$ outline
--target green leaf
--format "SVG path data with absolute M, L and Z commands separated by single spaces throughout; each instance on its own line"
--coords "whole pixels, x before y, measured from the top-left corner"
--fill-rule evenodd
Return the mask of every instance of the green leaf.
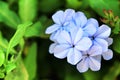
M 84 77 L 78 72 L 77 74 L 73 69 L 71 73 L 70 69 L 67 73 L 66 71 L 65 78 L 64 80 L 85 80 Z M 62 72 L 63 72 L 63 71 L 62 70 Z
M 23 37 L 25 33 L 27 28 L 32 25 L 32 22 L 26 22 L 26 23 L 18 25 L 18 28 L 14 35 L 10 40 L 9 45 L 8 43 L 7 54 L 8 54 L 12 48 L 16 46 L 21 40 Z
M 43 13 L 48 13 L 58 10 L 58 9 L 62 4 L 63 2 L 64 4 L 64 0 L 63 1 L 57 0 L 41 0 L 39 4 L 40 5 L 39 8 L 40 6 L 40 11 L 45 12 Z
M 47 27 L 51 24 L 51 21 L 47 20 L 47 22 L 45 21 L 47 23 L 42 23 L 39 21 L 34 24 L 27 29 L 25 33 L 25 37 L 35 37 L 48 38 L 50 36 L 46 34 L 45 35 L 45 31 Z M 42 19 L 43 19 L 43 18 L 42 17 Z
M 108 10 L 112 10 L 113 12 L 116 16 L 120 16 L 120 14 L 119 1 L 117 0 L 109 0 L 111 1 L 107 0 L 95 0 L 97 1 L 93 0 L 89 0 L 89 4 L 93 10 L 97 12 L 99 15 L 104 17 L 103 9 L 104 11 L 104 9 Z
M 28 28 L 25 33 L 25 37 L 40 37 L 40 33 L 41 33 L 42 26 L 39 20 L 38 22 L 37 22 Z
M 7 73 L 7 74 L 11 72 L 12 70 L 16 68 L 16 64 L 11 62 L 10 63 L 9 62 L 5 68 Z
M 4 22 L 5 24 L 14 29 L 16 29 L 18 24 L 20 23 L 20 19 L 19 18 L 16 14 L 16 13 L 12 11 L 8 8 L 8 4 L 2 1 L 0 1 L 0 21 Z
M 8 3 L 11 4 L 15 2 L 15 0 L 7 0 Z
M 114 40 L 113 44 L 113 48 L 116 52 L 120 54 L 120 36 L 118 35 L 116 35 L 115 37 L 114 35 L 113 42 Z
M 41 25 L 40 33 L 40 37 L 43 38 L 49 38 L 49 35 L 45 34 L 45 32 L 46 28 L 50 26 L 51 24 L 52 26 L 52 20 L 49 19 L 45 16 L 41 16 L 40 20 L 42 27 Z
M 58 75 L 61 75 L 65 78 L 60 80 L 85 80 L 83 75 L 80 73 L 79 74 L 79 70 L 78 72 L 75 67 L 71 67 L 71 65 L 65 63 L 65 64 L 62 63 L 61 65 L 63 64 L 65 66 L 63 67 L 62 65 L 61 67 L 63 70 L 58 69 L 60 70 L 56 73 L 60 73 L 60 72 L 62 73 Z M 58 63 L 59 67 L 60 65 L 59 64 L 61 63 Z M 55 65 L 58 67 L 56 64 Z
M 71 75 L 67 75 L 65 78 L 65 80 L 79 80 L 81 78 L 79 77 L 76 75 L 77 76 L 73 75 L 75 76 Z
M 33 21 L 36 16 L 37 12 L 37 0 L 19 0 L 19 14 L 23 22 L 28 21 Z
M 83 73 L 83 75 L 85 79 L 86 80 L 99 80 L 100 76 L 99 72 L 94 72 L 90 70 L 86 71 L 88 72 Z
M 18 61 L 17 62 L 19 63 L 15 69 L 11 72 L 8 74 L 7 75 L 4 80 L 28 80 L 28 74 L 23 63 L 21 59 Z
M 1 31 L 0 33 L 0 49 L 6 52 L 8 45 L 8 41 L 4 38 L 3 37 Z M 13 48 L 11 51 L 12 53 L 16 53 L 16 52 Z
M 83 79 L 78 75 L 72 75 L 68 74 L 65 78 L 64 80 L 81 80 L 79 79 L 83 80 L 85 79 Z
M 24 59 L 24 63 L 29 75 L 29 80 L 33 80 L 36 76 L 37 64 L 36 65 L 37 55 L 37 45 L 38 44 L 34 43 L 28 48 L 28 54 L 26 58 Z
M 114 29 L 112 30 L 114 34 L 119 34 L 120 30 L 120 18 L 116 23 Z
M 66 0 L 67 2 L 67 7 L 73 8 L 76 9 L 76 8 L 80 8 L 80 7 L 82 3 L 81 1 L 77 0 Z
M 0 78 L 4 78 L 5 76 L 5 74 L 0 72 Z
M 1 49 L 0 51 L 0 65 L 1 67 L 4 62 L 5 60 L 5 54 Z
M 103 77 L 103 80 L 116 80 L 117 76 L 120 75 L 120 62 L 119 61 L 115 61 L 114 65 L 110 68 L 109 72 Z
M 0 33 L 0 49 L 1 49 L 5 51 L 6 51 L 8 45 L 8 41 L 4 38 L 3 37 L 1 31 Z

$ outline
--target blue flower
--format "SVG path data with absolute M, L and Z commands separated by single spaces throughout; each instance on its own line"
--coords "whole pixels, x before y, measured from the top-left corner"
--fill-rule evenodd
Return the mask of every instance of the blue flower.
M 108 49 L 108 51 L 102 53 L 103 58 L 104 60 L 108 60 L 112 59 L 113 55 L 113 51 L 110 49 Z M 113 39 L 111 38 L 107 38 L 106 41 L 107 41 L 109 46 L 113 43 Z
M 79 27 L 83 29 L 85 37 L 86 36 L 93 36 L 91 35 L 95 34 L 96 31 L 99 25 L 98 24 L 97 20 L 93 18 L 91 18 L 87 20 L 86 15 L 85 17 L 84 13 L 80 12 L 76 12 L 74 16 L 73 17 L 73 22 L 72 20 L 70 27 L 71 25 L 74 29 L 74 27 L 80 28 Z
M 103 59 L 108 60 L 112 59 L 113 55 L 113 53 L 111 49 L 107 49 L 109 50 L 105 52 L 102 51 L 102 47 L 98 45 L 95 45 L 91 46 L 91 47 L 88 51 L 82 52 L 82 57 L 81 61 L 77 64 L 77 67 L 78 71 L 82 73 L 82 72 L 86 72 L 89 68 L 93 71 L 97 71 L 100 70 L 101 64 L 101 58 L 103 55 Z M 108 45 L 111 45 L 113 41 L 112 38 L 107 38 L 106 40 L 108 43 Z
M 60 11 L 56 12 L 52 17 L 53 20 L 55 24 L 47 28 L 46 32 L 47 34 L 51 34 L 50 38 L 54 43 L 50 45 L 49 50 L 50 54 L 52 54 L 56 57 L 60 59 L 67 58 L 67 62 L 73 65 L 77 65 L 77 68 L 79 72 L 86 72 L 89 68 L 93 71 L 97 71 L 100 70 L 101 64 L 101 58 L 102 56 L 104 60 L 108 60 L 112 59 L 113 55 L 113 53 L 111 49 L 108 49 L 108 47 L 112 44 L 113 40 L 113 39 L 109 37 L 111 32 L 111 29 L 106 25 L 101 25 L 100 28 L 97 20 L 93 18 L 87 19 L 83 12 L 76 12 L 72 9 L 68 9 L 64 11 L 66 12 Z
M 108 49 L 108 51 L 102 53 L 103 58 L 104 60 L 108 60 L 112 59 L 113 55 L 113 51 L 110 49 Z
M 82 59 L 77 65 L 77 70 L 82 73 L 82 72 L 86 72 L 89 68 L 93 71 L 97 71 L 100 70 L 101 64 L 101 60 L 102 48 L 99 46 L 94 45 L 94 46 L 91 47 L 90 50 L 83 52 L 82 53 Z
M 53 33 L 51 37 L 51 40 L 53 40 L 60 34 L 62 30 L 66 30 L 69 29 L 68 26 L 69 28 L 68 24 L 69 26 L 71 19 L 72 21 L 72 17 L 75 13 L 76 12 L 72 9 L 67 9 L 67 11 L 66 9 L 64 13 L 62 10 L 56 12 L 52 17 L 53 20 L 55 24 L 54 24 L 51 26 L 47 28 L 46 33 L 46 34 L 50 34 Z
M 69 63 L 73 65 L 76 65 L 82 58 L 82 56 L 81 51 L 85 51 L 89 49 L 92 44 L 91 40 L 87 37 L 83 37 L 83 32 L 81 28 L 78 29 L 80 30 L 76 29 L 71 31 L 70 33 L 64 30 L 65 31 L 61 31 L 63 32 L 58 36 L 59 38 L 57 39 L 57 43 L 53 43 L 50 47 L 49 52 L 54 54 L 55 57 L 62 59 L 67 57 L 68 64 Z
M 108 38 L 109 38 L 111 31 L 111 29 L 106 25 L 102 25 L 99 27 L 98 28 L 96 32 L 91 38 L 93 42 L 93 44 L 98 45 L 102 47 L 102 51 L 104 52 L 108 51 L 108 46 L 109 46 L 107 41 L 105 40 Z

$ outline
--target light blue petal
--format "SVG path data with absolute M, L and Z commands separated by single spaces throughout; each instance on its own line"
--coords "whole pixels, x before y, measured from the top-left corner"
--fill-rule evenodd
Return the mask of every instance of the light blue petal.
M 48 27 L 45 32 L 46 34 L 50 34 L 56 31 L 60 28 L 60 25 L 55 24 L 53 25 Z
M 87 37 L 83 37 L 75 46 L 75 48 L 81 51 L 85 51 L 89 49 L 91 47 L 92 43 L 92 41 Z
M 93 36 L 96 32 L 99 27 L 98 28 L 99 25 L 97 20 L 93 18 L 92 18 L 88 19 L 88 20 L 86 24 L 83 28 L 84 32 L 85 31 L 84 35 L 87 36 Z
M 88 19 L 87 24 L 92 24 L 98 29 L 99 28 L 99 24 L 97 20 L 93 18 L 89 18 L 91 19 Z
M 71 39 L 70 35 L 67 31 L 63 30 L 61 33 L 60 37 L 61 36 L 60 40 L 61 39 L 63 39 L 67 42 L 71 44 Z M 61 43 L 60 41 L 59 43 Z
M 68 26 L 69 28 L 70 22 L 71 21 L 65 21 L 63 25 L 63 28 L 66 29 L 67 29 Z
M 83 14 L 85 13 L 80 12 L 76 12 L 74 17 L 73 18 L 75 21 L 76 26 L 81 27 L 81 28 L 85 26 L 84 25 L 87 23 L 87 19 L 85 15 Z
M 95 40 L 94 41 L 99 45 L 102 47 L 102 51 L 105 52 L 108 50 L 108 42 L 106 40 L 99 38 L 95 38 Z
M 91 56 L 91 57 L 99 62 L 101 62 L 102 58 L 102 55 L 97 55 L 95 56 Z
M 111 30 L 107 25 L 103 25 L 101 26 L 100 26 L 98 30 L 94 36 L 100 38 L 108 38 L 110 36 Z
M 84 51 L 80 52 L 82 53 L 82 57 L 85 58 L 87 55 L 89 50 L 88 51 Z
M 64 30 L 65 30 L 69 32 L 73 30 L 75 27 L 76 29 L 76 27 L 73 22 L 74 21 L 68 21 L 70 22 L 65 22 L 64 27 L 63 26 Z
M 51 40 L 55 42 L 58 42 L 55 40 L 59 39 L 60 33 L 61 35 L 61 30 L 59 30 L 55 31 L 55 32 L 51 34 L 50 39 Z
M 81 73 L 86 72 L 88 69 L 89 68 L 88 63 L 88 59 L 86 58 L 82 59 L 77 65 L 77 70 Z
M 57 45 L 57 43 L 52 43 L 49 48 L 49 52 L 50 54 L 54 53 L 54 49 Z
M 64 15 L 63 17 L 62 15 L 63 19 L 64 22 L 72 20 L 72 18 L 75 13 L 76 12 L 72 9 L 66 9 L 64 13 Z
M 90 57 L 89 58 L 89 66 L 92 71 L 96 71 L 100 70 L 101 65 L 100 61 L 94 58 Z
M 65 50 L 70 48 L 71 46 L 68 44 L 61 44 L 57 45 L 54 49 L 54 53 L 56 53 L 56 54 L 61 52 Z
M 68 63 L 73 64 L 71 65 L 75 65 L 82 59 L 82 55 L 81 52 L 76 49 L 72 48 L 71 48 L 68 53 L 67 58 Z
M 56 32 L 52 33 L 50 36 L 50 40 L 53 41 L 57 42 L 56 41 L 54 38 L 54 37 L 56 34 Z
M 109 49 L 108 50 L 108 51 L 103 53 L 102 55 L 105 60 L 109 60 L 112 59 L 113 55 L 113 51 Z
M 113 39 L 112 38 L 108 38 L 106 39 L 105 39 L 108 43 L 109 47 L 113 42 Z
M 79 29 L 80 28 L 78 28 L 74 26 L 70 29 L 70 34 L 73 44 L 74 42 L 74 40 Z
M 88 52 L 88 54 L 91 56 L 95 56 L 103 54 L 102 53 L 102 47 L 98 45 L 93 45 Z
M 83 32 L 84 30 L 85 32 L 88 36 L 93 36 L 96 32 L 97 28 L 96 30 L 96 26 L 93 25 L 95 24 L 90 23 L 89 24 L 85 24 L 87 25 L 83 28 Z
M 76 33 L 74 41 L 74 44 L 77 44 L 78 42 L 78 40 L 79 42 L 83 35 L 83 32 L 81 28 L 78 28 L 80 29 L 76 32 L 74 33 Z M 73 34 L 72 32 L 71 34 Z
M 60 10 L 61 11 L 57 11 L 52 17 L 53 21 L 57 24 L 61 24 L 59 25 L 63 24 L 61 22 L 62 17 L 63 19 L 64 12 Z
M 59 53 L 55 53 L 54 55 L 56 58 L 63 59 L 67 57 L 67 52 L 68 54 L 69 49 L 67 49 Z
M 57 45 L 54 49 L 54 56 L 58 58 L 62 59 L 66 57 L 68 53 L 70 45 L 64 44 L 60 44 L 62 45 Z

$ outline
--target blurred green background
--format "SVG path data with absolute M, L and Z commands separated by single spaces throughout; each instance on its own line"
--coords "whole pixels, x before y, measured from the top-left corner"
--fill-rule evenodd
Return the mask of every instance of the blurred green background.
M 90 70 L 84 73 L 79 73 L 76 68 L 76 66 L 73 66 L 68 63 L 67 63 L 66 59 L 58 59 L 56 58 L 48 52 L 49 48 L 49 46 L 52 42 L 49 39 L 49 35 L 45 35 L 45 29 L 51 25 L 53 24 L 52 18 L 51 17 L 56 11 L 60 10 L 64 10 L 70 8 L 75 9 L 75 11 L 81 11 L 85 13 L 88 19 L 92 17 L 95 18 L 99 21 L 99 25 L 104 23 L 100 20 L 103 18 L 107 18 L 106 17 L 104 13 L 104 10 L 112 10 L 114 16 L 119 16 L 120 18 L 120 0 L 0 0 L 0 49 L 7 49 L 2 45 L 8 46 L 4 41 L 4 39 L 8 41 L 10 41 L 12 37 L 16 31 L 18 25 L 24 23 L 30 20 L 33 24 L 25 31 L 24 35 L 24 39 L 23 44 L 20 40 L 19 42 L 20 48 L 16 47 L 14 49 L 19 52 L 20 50 L 21 52 L 19 59 L 16 62 L 17 66 L 13 69 L 7 74 L 3 75 L 2 69 L 2 65 L 0 68 L 0 74 L 1 80 L 120 80 L 120 45 L 119 41 L 120 39 L 118 38 L 119 34 L 114 37 L 116 43 L 114 43 L 114 47 L 110 45 L 110 48 L 114 48 L 114 56 L 112 60 L 106 61 L 102 60 L 101 66 L 101 70 L 96 72 L 94 72 Z M 18 54 L 13 56 L 15 57 L 20 55 Z M 111 24 L 107 23 L 107 24 L 111 26 Z

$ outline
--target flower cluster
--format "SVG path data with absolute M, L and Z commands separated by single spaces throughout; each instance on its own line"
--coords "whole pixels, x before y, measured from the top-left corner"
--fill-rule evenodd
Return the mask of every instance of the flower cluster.
M 50 38 L 54 43 L 50 45 L 49 52 L 55 56 L 56 57 L 62 59 L 67 58 L 67 62 L 73 65 L 77 65 L 76 66 L 79 72 L 86 72 L 89 68 L 93 71 L 97 71 L 100 70 L 101 64 L 101 60 L 102 56 L 104 58 L 102 59 L 109 60 L 113 57 L 113 53 L 112 50 L 108 49 L 108 46 L 112 44 L 113 41 L 112 38 L 109 38 L 111 31 L 111 30 L 108 26 L 103 24 L 104 25 L 99 26 L 99 25 L 96 19 L 93 18 L 87 19 L 83 12 L 76 12 L 72 9 L 68 9 L 64 11 L 61 10 L 56 12 L 52 17 L 53 20 L 55 24 L 54 24 L 46 29 L 46 34 L 51 34 Z

